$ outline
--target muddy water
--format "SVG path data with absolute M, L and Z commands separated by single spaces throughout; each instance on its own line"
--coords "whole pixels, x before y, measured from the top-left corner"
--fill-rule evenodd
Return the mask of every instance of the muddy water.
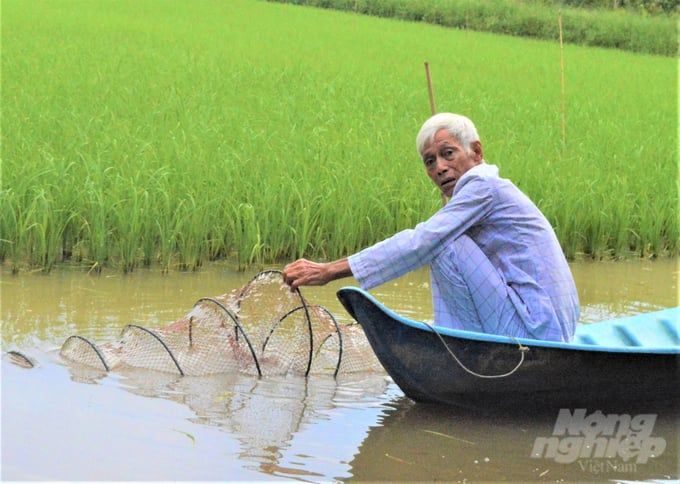
M 102 374 L 63 365 L 55 351 L 67 336 L 78 333 L 102 342 L 116 338 L 124 325 L 135 322 L 149 327 L 160 326 L 185 314 L 199 297 L 221 294 L 246 283 L 254 273 L 236 273 L 216 264 L 199 273 L 160 274 L 143 270 L 127 276 L 112 273 L 94 277 L 75 270 L 62 269 L 49 275 L 27 274 L 15 276 L 3 271 L 0 284 L 3 351 L 18 349 L 37 359 L 38 367 L 29 371 L 2 360 L 2 479 L 173 480 L 366 480 L 579 480 L 678 478 L 677 426 L 673 415 L 659 414 L 652 435 L 663 438 L 668 446 L 660 456 L 645 463 L 608 459 L 581 459 L 571 463 L 529 458 L 535 438 L 551 436 L 556 416 L 511 416 L 447 409 L 412 403 L 385 374 L 332 378 L 273 377 L 258 379 L 248 375 L 230 374 L 207 377 L 185 377 L 140 370 Z M 677 260 L 602 263 L 577 263 L 572 265 L 582 304 L 583 323 L 678 305 Z M 383 303 L 409 317 L 426 320 L 432 318 L 427 272 L 420 271 L 372 291 Z M 346 280 L 324 288 L 306 288 L 305 297 L 330 309 L 341 321 L 349 319 L 333 295 L 337 289 L 354 281 Z

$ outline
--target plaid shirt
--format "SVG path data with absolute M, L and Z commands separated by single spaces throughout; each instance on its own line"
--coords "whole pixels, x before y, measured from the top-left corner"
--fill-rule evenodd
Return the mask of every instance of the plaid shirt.
M 552 227 L 537 207 L 510 181 L 499 177 L 497 166 L 482 163 L 467 171 L 457 182 L 451 200 L 428 220 L 361 251 L 349 257 L 350 268 L 363 289 L 367 290 L 422 266 L 435 263 L 438 256 L 451 241 L 465 234 L 475 242 L 501 277 L 495 277 L 522 320 L 529 336 L 539 339 L 568 341 L 572 338 L 579 315 L 578 297 L 572 275 Z M 449 302 L 433 293 L 435 324 L 445 324 L 445 316 L 451 313 Z M 440 270 L 457 270 L 450 264 L 436 267 Z

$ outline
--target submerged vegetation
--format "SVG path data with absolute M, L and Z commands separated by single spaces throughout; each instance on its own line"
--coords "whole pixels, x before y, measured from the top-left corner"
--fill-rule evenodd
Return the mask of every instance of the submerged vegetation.
M 538 204 L 554 226 L 567 256 L 615 257 L 678 254 L 677 116 L 676 59 L 566 45 L 566 143 L 562 142 L 559 49 L 556 44 L 265 2 L 46 2 L 5 1 L 2 22 L 2 187 L 0 195 L 0 259 L 14 268 L 36 267 L 48 270 L 64 259 L 95 269 L 108 265 L 126 271 L 145 265 L 192 269 L 211 259 L 235 258 L 241 266 L 306 256 L 335 259 L 427 218 L 442 203 L 423 172 L 413 141 L 429 110 L 422 65 L 425 58 L 432 64 L 438 109 L 470 115 L 480 130 L 487 160 L 500 166 L 502 176 L 510 178 Z

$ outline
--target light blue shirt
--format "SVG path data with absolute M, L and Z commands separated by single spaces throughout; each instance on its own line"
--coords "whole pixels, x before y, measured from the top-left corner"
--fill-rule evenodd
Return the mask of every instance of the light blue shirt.
M 572 337 L 579 314 L 578 296 L 572 275 L 555 234 L 548 221 L 532 201 L 511 182 L 498 176 L 498 167 L 483 163 L 469 170 L 459 179 L 449 202 L 428 220 L 348 257 L 350 268 L 362 287 L 367 290 L 432 262 L 449 242 L 465 234 L 473 240 L 499 273 L 501 283 L 506 285 L 509 298 L 530 334 L 537 339 L 569 341 Z M 446 308 L 440 306 L 447 302 L 434 297 L 435 322 L 439 314 L 447 314 Z

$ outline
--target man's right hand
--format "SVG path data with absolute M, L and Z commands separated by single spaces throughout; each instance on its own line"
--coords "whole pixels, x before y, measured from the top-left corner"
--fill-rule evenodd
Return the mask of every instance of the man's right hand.
M 299 259 L 292 263 L 285 266 L 283 270 L 284 281 L 294 289 L 300 286 L 324 285 L 329 282 L 336 279 L 352 275 L 348 260 L 345 258 L 334 262 L 328 263 L 319 263 L 303 259 Z

